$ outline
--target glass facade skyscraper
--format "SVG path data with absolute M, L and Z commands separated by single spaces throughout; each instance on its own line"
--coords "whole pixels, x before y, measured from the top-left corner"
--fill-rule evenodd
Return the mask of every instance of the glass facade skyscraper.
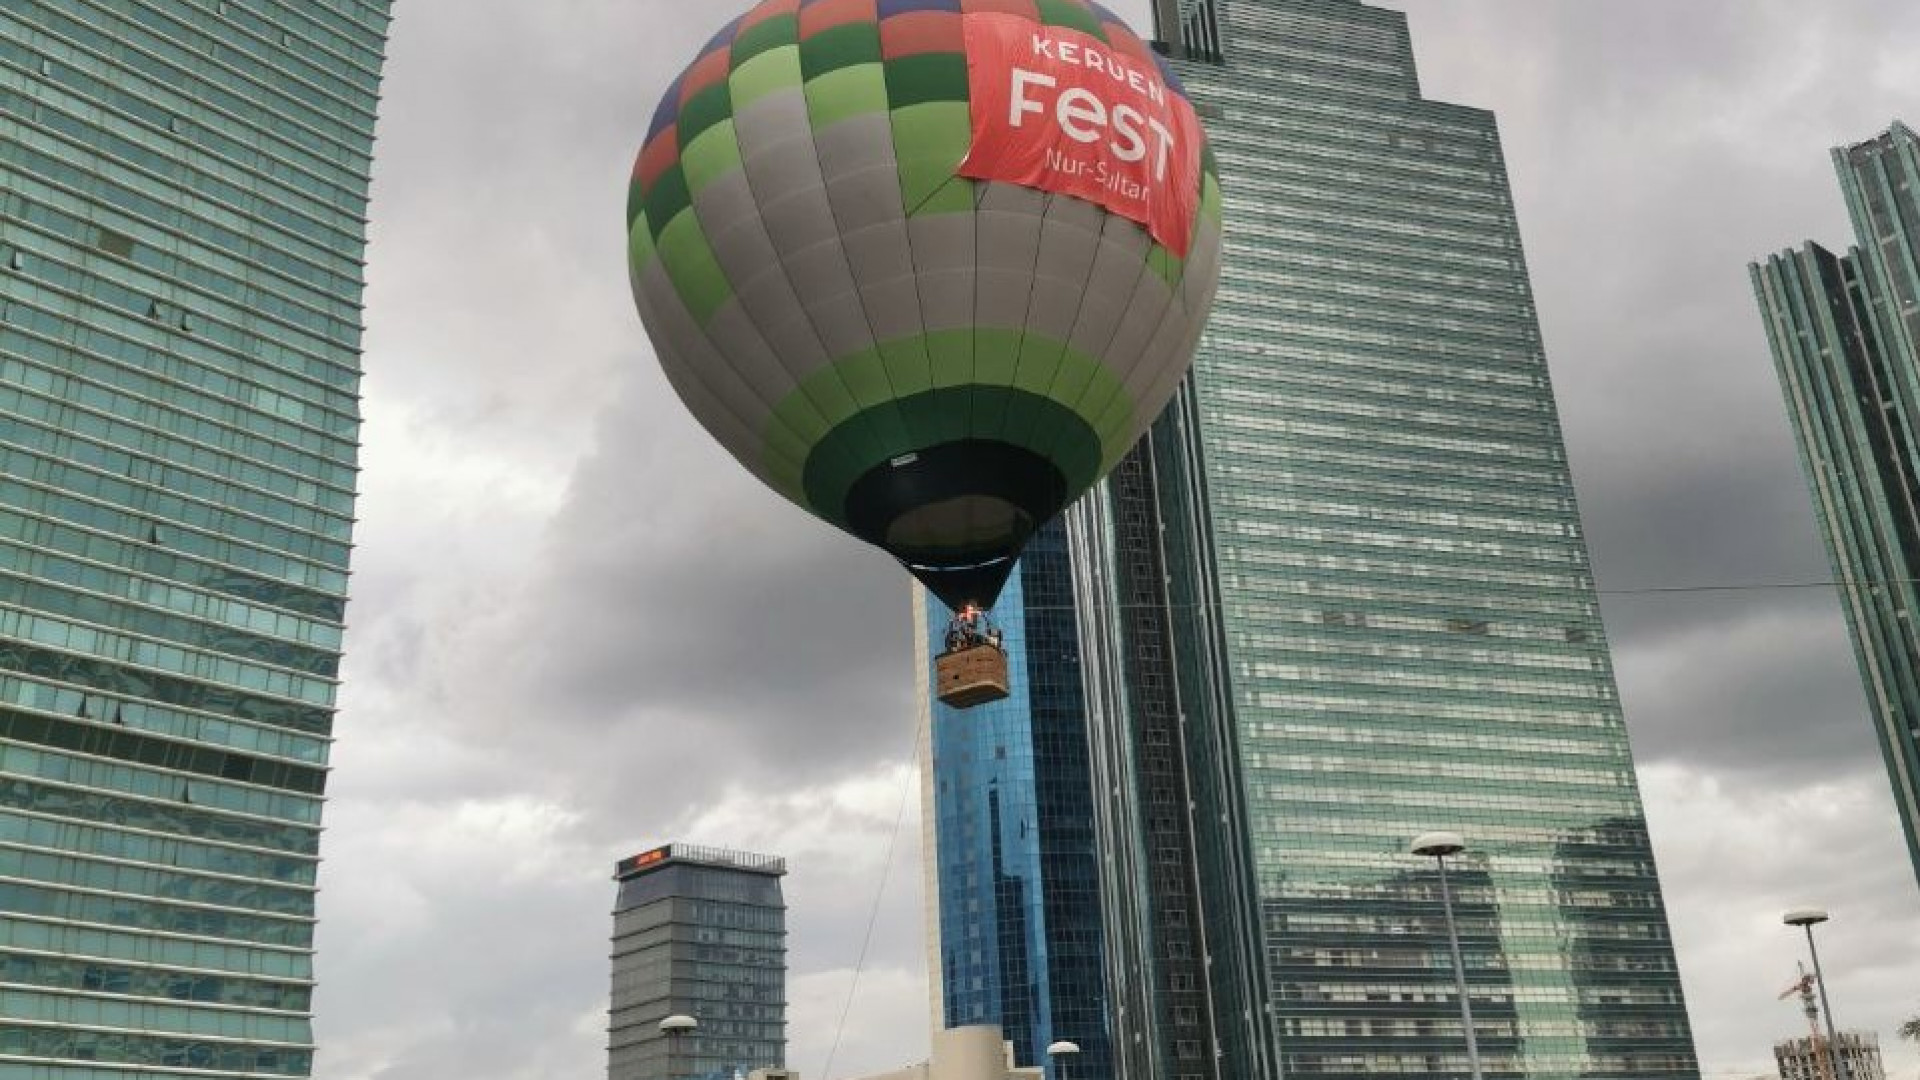
M 1490 1077 L 1633 1079 L 1699 1075 L 1493 116 L 1421 96 L 1405 17 L 1351 0 L 1168 0 L 1158 8 L 1176 65 L 1210 129 L 1226 194 L 1227 255 L 1219 301 L 1187 388 L 1117 475 L 1069 514 L 1103 861 L 1110 981 L 1125 1031 L 1115 1076 L 1191 1080 L 1466 1075 L 1467 1063 L 1435 869 L 1405 851 L 1415 834 L 1448 828 L 1470 839 L 1452 874 L 1480 1050 Z
M 309 1076 L 314 1055 L 310 1018 L 319 827 L 341 645 L 355 487 L 365 215 L 375 112 L 388 23 L 387 0 L 13 0 L 0 7 L 0 1073 L 25 1080 L 158 1080 L 162 1077 Z
M 1920 450 L 1915 427 L 1920 421 L 1920 139 L 1910 127 L 1897 123 L 1876 138 L 1832 152 L 1859 243 L 1842 257 L 1812 243 L 1752 266 L 1751 274 L 1851 634 L 1868 702 L 1916 873 L 1920 876 L 1920 629 Z
M 1105 984 L 1099 881 L 1073 591 L 1064 528 L 1057 522 L 1042 529 L 1030 544 L 995 609 L 1009 655 L 1010 698 L 962 712 L 927 696 L 931 728 L 927 782 L 933 787 L 929 885 L 937 907 L 937 940 L 931 943 L 942 1027 L 999 1024 L 1020 1065 L 1046 1065 L 1046 1048 L 1056 1040 L 1072 1040 L 1082 1049 L 1073 1066 L 1079 1076 L 1109 1076 L 1111 1031 Z M 925 646 L 922 679 L 943 645 L 947 608 L 922 594 Z
M 782 1067 L 785 1060 L 786 911 L 779 881 L 787 869 L 783 858 L 684 844 L 671 844 L 624 860 L 615 867 L 619 886 L 614 918 L 609 1034 L 609 1080 L 735 1080 L 753 1069 Z M 672 1016 L 691 1017 L 699 1026 L 689 1033 L 662 1031 L 659 1024 Z

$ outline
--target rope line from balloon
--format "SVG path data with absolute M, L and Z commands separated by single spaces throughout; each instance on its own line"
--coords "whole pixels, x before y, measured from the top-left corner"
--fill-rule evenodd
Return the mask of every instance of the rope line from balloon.
M 831 1077 L 831 1067 L 837 1055 L 853 1007 L 889 882 L 900 835 L 904 825 L 914 783 L 918 776 L 917 758 L 919 744 L 930 723 L 931 711 L 927 710 L 915 724 L 913 742 L 906 764 L 900 802 L 878 884 L 868 918 L 848 994 L 820 1075 L 825 1080 Z

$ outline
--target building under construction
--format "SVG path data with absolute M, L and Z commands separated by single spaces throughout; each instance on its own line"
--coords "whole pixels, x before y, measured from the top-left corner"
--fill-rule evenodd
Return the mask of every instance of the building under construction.
M 1827 1053 L 1828 1040 L 1824 1037 L 1809 1036 L 1776 1042 L 1774 1050 L 1780 1080 L 1886 1080 L 1877 1036 L 1869 1033 L 1840 1033 L 1837 1040 L 1838 1060 L 1830 1060 Z

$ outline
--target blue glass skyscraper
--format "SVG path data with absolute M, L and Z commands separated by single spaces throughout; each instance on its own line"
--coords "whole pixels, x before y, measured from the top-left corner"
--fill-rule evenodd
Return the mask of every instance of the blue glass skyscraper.
M 11 0 L 0 6 L 0 1075 L 36 1080 L 308 1076 L 312 1069 L 312 956 L 321 813 L 342 637 L 357 468 L 362 290 L 370 155 L 389 13 L 387 0 Z
M 1064 532 L 1058 522 L 1036 535 L 995 609 L 1010 654 L 1010 698 L 962 712 L 928 699 L 931 712 L 931 762 L 923 762 L 931 789 L 934 823 L 929 884 L 936 896 L 939 933 L 931 946 L 943 1027 L 999 1024 L 1022 1065 L 1044 1063 L 1046 1046 L 1063 1038 L 1081 1046 L 1075 1072 L 1086 1077 L 1108 1076 L 1111 1032 L 1107 1004 L 1088 753 L 1072 589 Z M 947 611 L 936 599 L 925 597 L 926 647 L 923 664 L 941 650 Z

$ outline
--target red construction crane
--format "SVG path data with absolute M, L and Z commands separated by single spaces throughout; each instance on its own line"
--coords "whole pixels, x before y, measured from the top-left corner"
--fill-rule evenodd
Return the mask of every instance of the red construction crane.
M 1801 998 L 1803 1010 L 1809 1022 L 1812 1055 L 1822 1080 L 1835 1080 L 1833 1053 L 1835 1048 L 1826 1045 L 1820 1030 L 1819 1009 L 1814 990 L 1818 977 L 1807 972 L 1802 963 L 1799 967 L 1800 978 L 1778 995 L 1778 1000 L 1784 1000 L 1796 994 Z

